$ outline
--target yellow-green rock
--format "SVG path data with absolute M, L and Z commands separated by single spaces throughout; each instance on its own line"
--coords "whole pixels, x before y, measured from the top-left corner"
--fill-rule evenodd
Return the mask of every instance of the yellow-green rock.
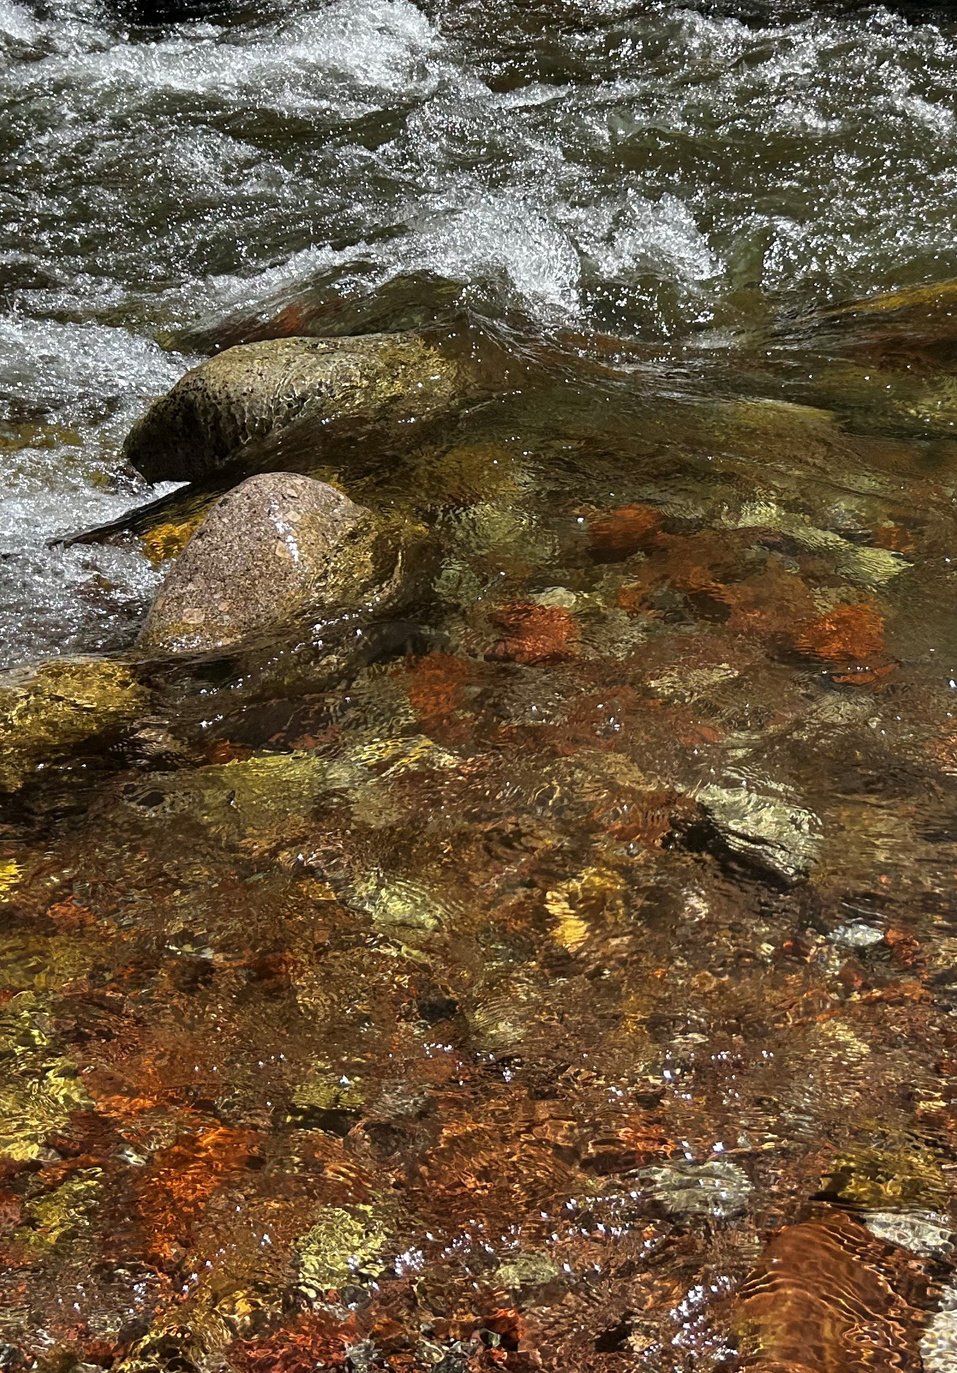
M 297 1245 L 300 1269 L 300 1285 L 307 1293 L 318 1294 L 347 1283 L 382 1250 L 386 1236 L 369 1205 L 349 1208 L 327 1207 Z
M 945 1200 L 949 1195 L 948 1185 L 938 1161 L 929 1151 L 917 1145 L 905 1144 L 898 1148 L 861 1146 L 847 1150 L 834 1159 L 830 1169 L 827 1191 L 846 1203 L 863 1207 L 890 1210 Z
M 126 665 L 112 660 L 89 658 L 65 658 L 48 662 L 34 668 L 13 671 L 0 675 L 0 790 L 16 790 L 37 767 L 61 756 L 80 745 L 117 734 L 135 718 L 147 698 Z

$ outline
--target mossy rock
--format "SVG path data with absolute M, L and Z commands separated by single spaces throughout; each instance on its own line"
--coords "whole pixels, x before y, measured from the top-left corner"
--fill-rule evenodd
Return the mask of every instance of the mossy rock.
M 61 757 L 80 746 L 118 735 L 132 722 L 145 705 L 146 695 L 127 665 L 116 661 L 92 658 L 64 658 L 47 662 L 30 669 L 17 669 L 0 675 L 0 791 L 14 791 L 42 764 Z
M 846 1205 L 887 1210 L 905 1210 L 921 1205 L 943 1204 L 949 1195 L 949 1189 L 939 1161 L 930 1151 L 909 1140 L 895 1148 L 859 1145 L 842 1152 L 832 1162 L 823 1195 L 836 1198 Z
M 449 409 L 461 392 L 457 366 L 414 334 L 378 335 L 338 339 L 282 338 L 232 347 L 190 371 L 135 424 L 124 445 L 124 456 L 148 481 L 193 481 L 220 471 L 250 444 L 305 418 L 315 422 L 317 437 L 332 421 L 349 420 L 363 425 L 424 419 Z
M 843 351 L 862 356 L 891 367 L 924 369 L 952 363 L 957 355 L 957 278 L 917 285 L 878 294 L 825 309 L 806 322 L 812 333 Z

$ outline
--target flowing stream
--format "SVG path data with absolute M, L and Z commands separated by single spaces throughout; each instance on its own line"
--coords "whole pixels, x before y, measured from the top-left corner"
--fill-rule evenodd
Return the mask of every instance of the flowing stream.
M 304 1373 L 308 1370 L 558 1373 L 956 1373 L 957 1022 L 957 19 L 946 6 L 585 0 L 279 0 L 198 5 L 189 17 L 101 0 L 0 3 L 0 667 L 78 656 L 125 664 L 171 551 L 163 533 L 69 546 L 57 541 L 174 490 L 147 486 L 120 454 L 130 424 L 189 367 L 224 346 L 261 337 L 419 330 L 481 378 L 475 395 L 417 443 L 322 455 L 315 468 L 364 503 L 427 532 L 431 578 L 404 619 L 367 626 L 368 647 L 331 673 L 307 643 L 258 673 L 153 669 L 132 726 L 19 779 L 0 816 L 0 1366 L 16 1373 Z

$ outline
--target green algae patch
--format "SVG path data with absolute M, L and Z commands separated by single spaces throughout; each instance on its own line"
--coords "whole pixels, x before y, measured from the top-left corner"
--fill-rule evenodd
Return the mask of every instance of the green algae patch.
M 51 1041 L 50 999 L 25 991 L 13 997 L 0 1014 L 0 1158 L 20 1163 L 29 1162 L 42 1156 L 47 1137 L 64 1127 L 73 1111 L 90 1107 L 90 1099 L 79 1078 L 76 1065 L 57 1053 Z
M 54 1058 L 40 1066 L 38 1071 L 15 1072 L 0 1084 L 0 1157 L 16 1162 L 28 1162 L 41 1157 L 47 1136 L 64 1127 L 73 1112 L 91 1106 L 90 1099 L 79 1081 L 75 1066 L 66 1059 Z
M 100 1168 L 87 1168 L 66 1179 L 51 1192 L 43 1194 L 33 1200 L 27 1207 L 29 1222 L 18 1235 L 18 1241 L 35 1261 L 59 1244 L 67 1244 L 88 1221 L 99 1199 L 103 1174 Z
M 359 1080 L 349 1078 L 334 1069 L 330 1063 L 317 1062 L 308 1078 L 295 1089 L 292 1100 L 299 1113 L 311 1111 L 352 1111 L 360 1109 L 364 1103 L 364 1084 Z
M 60 757 L 79 746 L 117 733 L 134 719 L 147 697 L 126 666 L 111 660 L 71 658 L 47 662 L 30 671 L 17 670 L 0 676 L 0 791 L 16 791 L 37 767 Z

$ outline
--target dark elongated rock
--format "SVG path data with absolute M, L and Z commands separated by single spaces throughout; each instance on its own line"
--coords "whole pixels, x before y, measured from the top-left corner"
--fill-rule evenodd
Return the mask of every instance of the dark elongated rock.
M 416 335 L 398 334 L 336 339 L 281 338 L 233 347 L 191 370 L 134 425 L 124 445 L 124 458 L 149 481 L 193 481 L 216 473 L 237 458 L 246 446 L 298 421 L 312 420 L 317 428 L 339 421 L 355 421 L 358 425 L 426 418 L 450 407 L 458 392 L 457 367 Z
M 402 540 L 381 521 L 329 485 L 298 474 L 276 473 L 255 475 L 219 499 L 173 565 L 154 602 L 140 636 L 139 647 L 152 652 L 212 652 L 265 636 L 306 613 L 322 618 L 369 607 L 386 608 L 392 604 L 403 576 Z

